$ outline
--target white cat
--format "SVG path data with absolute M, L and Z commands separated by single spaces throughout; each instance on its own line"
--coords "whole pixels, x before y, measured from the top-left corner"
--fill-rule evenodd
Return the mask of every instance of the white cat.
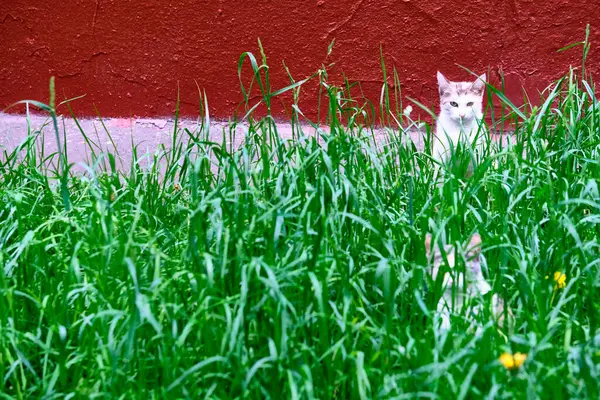
M 451 328 L 451 315 L 458 313 L 465 312 L 467 317 L 476 326 L 476 321 L 471 317 L 480 315 L 485 301 L 482 297 L 493 289 L 484 277 L 482 272 L 480 251 L 481 243 L 481 236 L 475 233 L 465 248 L 465 253 L 457 256 L 464 256 L 465 266 L 465 273 L 456 270 L 456 260 L 457 254 L 452 246 L 444 246 L 445 260 L 437 244 L 431 244 L 432 238 L 431 234 L 426 235 L 425 245 L 429 261 L 432 266 L 432 278 L 435 282 L 442 266 L 446 265 L 450 271 L 444 274 L 442 286 L 443 294 L 437 305 L 437 316 L 441 320 L 440 329 L 445 332 Z M 500 328 L 504 326 L 505 308 L 504 301 L 495 294 L 491 296 L 490 310 L 491 314 L 497 322 Z M 508 308 L 509 323 L 512 322 L 512 311 Z M 477 327 L 478 332 L 481 327 Z
M 483 95 L 486 83 L 486 74 L 481 75 L 473 82 L 452 82 L 447 80 L 442 73 L 438 72 L 437 76 L 440 98 L 440 113 L 437 118 L 436 131 L 433 143 L 433 156 L 439 161 L 447 161 L 453 150 L 461 140 L 471 145 L 483 146 L 487 132 L 482 122 L 483 116 Z

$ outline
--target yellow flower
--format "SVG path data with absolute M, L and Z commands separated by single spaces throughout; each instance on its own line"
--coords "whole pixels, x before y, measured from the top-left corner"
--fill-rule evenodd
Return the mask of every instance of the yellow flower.
M 508 370 L 514 370 L 520 368 L 527 358 L 527 354 L 523 354 L 518 352 L 513 355 L 508 353 L 503 353 L 499 358 L 500 363 Z
M 553 279 L 556 283 L 554 287 L 555 291 L 557 289 L 562 289 L 566 287 L 566 278 L 567 280 L 566 274 L 558 271 L 554 273 Z M 548 276 L 546 276 L 546 279 L 548 279 Z
M 557 283 L 556 286 L 561 289 L 566 287 L 566 274 L 559 272 L 555 272 L 554 277 L 554 281 Z

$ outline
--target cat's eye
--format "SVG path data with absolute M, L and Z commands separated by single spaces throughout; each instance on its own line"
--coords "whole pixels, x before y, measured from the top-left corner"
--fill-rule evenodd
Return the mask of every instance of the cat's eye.
M 472 102 L 468 102 L 467 105 L 467 107 L 472 107 L 474 103 Z
M 450 105 L 453 107 L 458 107 L 458 103 L 454 102 L 450 102 Z

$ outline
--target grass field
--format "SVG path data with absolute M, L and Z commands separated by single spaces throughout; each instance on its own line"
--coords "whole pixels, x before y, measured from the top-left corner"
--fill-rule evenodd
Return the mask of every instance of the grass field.
M 258 399 L 477 398 L 598 398 L 600 394 L 600 280 L 598 236 L 600 232 L 600 111 L 590 78 L 580 66 L 544 92 L 538 106 L 515 107 L 498 91 L 488 88 L 489 100 L 502 105 L 503 113 L 487 113 L 497 125 L 511 128 L 512 147 L 491 142 L 470 177 L 463 174 L 472 154 L 459 150 L 441 185 L 434 182 L 435 162 L 403 137 L 388 115 L 403 118 L 392 87 L 385 87 L 381 108 L 390 128 L 379 144 L 360 120 L 367 107 L 348 99 L 348 88 L 325 85 L 324 74 L 316 75 L 329 102 L 327 119 L 330 133 L 310 137 L 302 134 L 299 109 L 291 116 L 295 139 L 282 141 L 271 118 L 253 119 L 252 104 L 247 104 L 249 129 L 241 147 L 207 141 L 207 114 L 196 132 L 175 130 L 171 148 L 159 150 L 143 168 L 135 153 L 131 170 L 119 171 L 110 152 L 100 152 L 86 131 L 92 163 L 87 174 L 70 174 L 66 155 L 39 153 L 40 131 L 31 131 L 20 149 L 0 157 L 0 375 L 1 398 L 254 398 Z M 451 331 L 442 334 L 432 321 L 440 293 L 433 288 L 423 242 L 426 232 L 438 234 L 451 244 L 464 243 L 475 230 L 482 236 L 487 278 L 496 293 L 510 305 L 515 317 L 514 329 L 496 327 L 490 315 L 479 316 L 482 332 L 469 331 L 464 312 L 456 311 Z M 240 64 L 253 64 L 266 107 L 280 93 L 270 88 L 264 62 L 245 53 Z M 527 354 L 521 366 L 500 363 L 501 354 Z M 284 88 L 297 99 L 303 80 Z M 49 113 L 52 130 L 55 104 L 36 104 Z M 557 271 L 567 277 L 560 285 L 552 279 Z

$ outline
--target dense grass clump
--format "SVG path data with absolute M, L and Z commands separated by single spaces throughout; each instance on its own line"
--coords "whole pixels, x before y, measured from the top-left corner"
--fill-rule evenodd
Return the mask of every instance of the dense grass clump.
M 99 152 L 89 137 L 91 160 L 87 173 L 73 174 L 64 150 L 53 156 L 41 155 L 35 149 L 41 132 L 32 130 L 20 149 L 4 154 L 0 163 L 0 389 L 4 398 L 309 398 L 597 398 L 600 394 L 600 270 L 598 265 L 600 222 L 600 109 L 588 78 L 573 71 L 542 94 L 541 106 L 517 108 L 492 87 L 487 92 L 506 112 L 494 117 L 497 126 L 511 126 L 510 144 L 491 142 L 482 157 L 472 161 L 470 151 L 457 151 L 452 168 L 441 167 L 443 179 L 436 181 L 438 165 L 397 129 L 389 128 L 380 136 L 360 123 L 369 107 L 359 108 L 349 97 L 349 89 L 325 84 L 325 73 L 317 74 L 328 102 L 328 133 L 303 134 L 299 107 L 293 107 L 294 140 L 282 140 L 271 117 L 255 120 L 249 103 L 248 126 L 242 145 L 210 141 L 205 114 L 197 131 L 175 129 L 172 148 L 159 150 L 146 166 L 135 155 L 129 172 L 116 169 L 113 155 Z M 464 313 L 456 313 L 450 333 L 442 334 L 432 321 L 440 293 L 433 289 L 423 239 L 429 231 L 451 244 L 464 243 L 475 230 L 482 235 L 487 278 L 515 315 L 514 327 L 497 327 L 490 315 L 478 316 L 482 331 L 469 330 Z M 245 53 L 252 65 L 266 105 L 281 92 L 270 91 L 267 69 Z M 498 360 L 502 353 L 528 354 L 521 368 L 507 369 Z M 400 122 L 402 112 L 391 111 L 387 86 L 380 109 Z M 567 276 L 563 286 L 552 280 L 557 271 Z M 286 88 L 298 96 L 303 80 Z M 473 162 L 472 175 L 460 166 Z M 54 104 L 45 106 L 55 121 Z

